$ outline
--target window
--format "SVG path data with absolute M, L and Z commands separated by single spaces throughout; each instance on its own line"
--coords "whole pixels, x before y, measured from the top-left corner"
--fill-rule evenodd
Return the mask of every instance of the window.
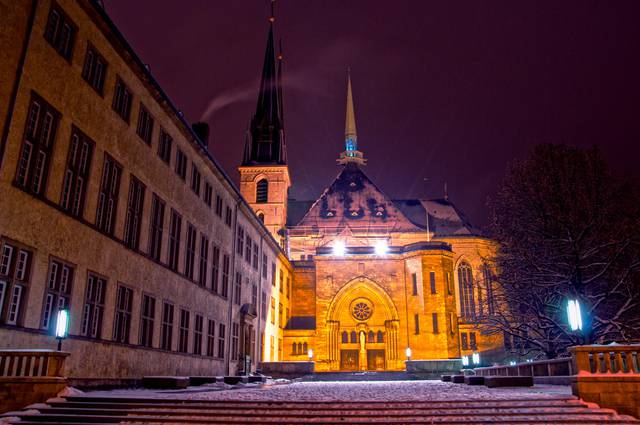
M 119 286 L 117 291 L 116 304 L 116 310 L 115 315 L 113 340 L 122 343 L 129 343 L 130 328 L 132 311 L 133 295 L 133 290 L 123 286 Z
M 420 333 L 420 329 L 419 314 L 415 314 L 414 317 L 414 327 L 415 333 L 416 335 Z
M 466 319 L 475 319 L 475 303 L 473 289 L 473 285 L 472 270 L 468 263 L 462 262 L 458 267 L 458 274 L 460 298 L 460 304 L 461 316 Z
M 246 240 L 245 259 L 247 263 L 251 264 L 252 246 L 252 240 L 248 234 L 247 233 Z
M 240 273 L 236 272 L 235 276 L 234 295 L 234 303 L 237 305 L 241 305 L 241 297 L 242 281 L 242 277 Z
M 345 331 L 342 332 L 341 342 L 344 343 L 348 343 L 349 341 L 349 337 L 347 332 Z
M 463 350 L 467 350 L 469 349 L 468 338 L 467 333 L 462 333 L 460 334 L 461 338 L 461 347 Z
M 270 360 L 272 361 L 276 361 L 275 356 L 275 338 L 272 334 L 270 337 Z
M 51 44 L 58 53 L 66 59 L 70 61 L 72 56 L 73 46 L 77 29 L 76 25 L 69 18 L 57 5 L 53 5 L 50 11 L 44 35 L 45 39 Z
M 271 306 L 270 310 L 271 318 L 270 317 L 271 324 L 274 324 L 275 326 L 276 308 L 276 302 L 274 297 L 271 297 Z
M 188 279 L 193 280 L 194 276 L 194 263 L 195 259 L 196 239 L 197 232 L 192 224 L 188 222 L 187 235 L 187 239 L 185 261 L 185 266 L 184 273 Z
M 130 185 L 129 196 L 127 204 L 127 210 L 125 223 L 124 244 L 128 247 L 137 251 L 139 247 L 140 231 L 142 221 L 145 187 L 139 180 L 132 175 Z
M 101 334 L 102 322 L 104 307 L 106 284 L 106 279 L 89 272 L 87 283 L 81 331 L 81 335 L 93 338 L 100 338 Z
M 129 123 L 132 100 L 132 94 L 130 90 L 121 78 L 117 76 L 114 92 L 114 96 L 113 101 L 112 108 L 125 122 Z
M 282 303 L 279 303 L 278 306 L 278 325 L 281 329 L 284 327 L 283 312 L 283 307 Z
M 187 159 L 185 154 L 178 148 L 176 148 L 176 156 L 175 171 L 178 176 L 184 180 L 186 180 Z
M 214 357 L 215 353 L 214 354 L 215 348 L 215 321 L 210 319 L 208 321 L 207 334 L 206 356 L 210 357 Z
M 257 215 L 257 216 L 260 221 L 260 222 L 264 223 L 264 213 L 260 212 Z
M 193 191 L 199 198 L 200 194 L 201 174 L 194 164 L 192 164 L 191 186 L 192 191 Z
M 449 313 L 449 325 L 450 333 L 453 335 L 455 332 L 455 317 L 453 313 Z
M 82 217 L 85 203 L 86 188 L 89 181 L 89 170 L 93 151 L 94 143 L 76 128 L 72 126 L 72 133 L 67 160 L 66 170 L 64 178 L 60 204 L 64 210 L 77 217 Z
M 211 288 L 213 292 L 218 293 L 219 270 L 220 256 L 220 250 L 217 245 L 213 245 L 212 252 L 212 286 Z
M 0 261 L 0 317 L 5 323 L 13 325 L 22 325 L 22 313 L 26 298 L 27 289 L 30 278 L 30 272 L 32 260 L 32 252 L 16 245 L 5 242 L 2 246 Z
M 267 277 L 268 262 L 267 255 L 265 254 L 263 254 L 262 259 L 262 276 L 265 280 Z
M 144 105 L 140 103 L 138 123 L 137 126 L 137 133 L 143 141 L 149 145 L 151 144 L 153 128 L 154 124 L 154 119 L 150 113 Z
M 412 285 L 412 294 L 413 296 L 417 296 L 418 294 L 418 288 L 417 275 L 416 273 L 412 273 L 411 275 Z
M 276 266 L 274 262 L 272 262 L 271 265 L 271 283 L 275 288 L 276 282 Z
M 180 245 L 181 230 L 182 222 L 182 218 L 176 211 L 172 209 L 171 214 L 169 234 L 169 250 L 168 265 L 173 271 L 178 271 L 178 265 Z
M 218 217 L 222 218 L 223 202 L 222 198 L 218 195 L 216 195 L 215 212 Z
M 266 292 L 262 291 L 261 296 L 261 314 L 262 320 L 266 321 L 267 317 L 267 296 Z
M 203 326 L 204 320 L 202 315 L 197 314 L 195 315 L 194 330 L 193 353 L 197 355 L 202 355 L 202 346 L 203 330 Z
M 219 358 L 223 358 L 225 357 L 224 353 L 225 349 L 225 334 L 226 328 L 224 324 L 220 323 L 219 325 L 218 338 L 218 353 L 217 357 Z
M 60 114 L 41 98 L 33 93 L 30 106 L 22 145 L 17 167 L 15 182 L 21 188 L 36 195 L 44 196 L 54 141 L 60 117 Z
M 205 287 L 207 282 L 208 270 L 208 263 L 209 241 L 205 234 L 201 234 L 200 253 L 198 282 L 201 286 Z
M 231 359 L 233 360 L 237 360 L 238 358 L 239 344 L 239 325 L 237 322 L 233 322 L 232 324 L 232 328 L 231 351 Z
M 429 273 L 430 281 L 430 286 L 431 294 L 435 294 L 437 293 L 436 286 L 436 276 L 434 271 L 432 271 Z
M 162 247 L 163 229 L 165 206 L 165 202 L 155 194 L 152 194 L 152 200 L 149 245 L 149 254 L 152 259 L 156 261 L 160 261 Z
M 357 343 L 357 333 L 355 331 L 351 331 L 350 336 L 350 343 Z
M 447 291 L 448 296 L 449 295 L 453 295 L 452 281 L 450 272 L 446 272 L 445 275 Z
M 222 276 L 221 289 L 221 296 L 226 298 L 228 295 L 228 291 L 230 275 L 230 259 L 228 255 L 224 253 L 223 258 Z
M 377 333 L 377 343 L 383 343 L 384 341 L 384 335 L 382 331 L 380 329 Z
M 287 299 L 290 299 L 291 289 L 291 279 L 288 275 L 287 280 L 286 291 L 286 295 Z
M 279 275 L 279 292 L 282 293 L 283 293 L 284 279 L 284 273 L 282 269 L 281 268 Z
M 51 260 L 49 266 L 49 272 L 47 282 L 47 286 L 45 290 L 45 297 L 41 328 L 51 331 L 55 330 L 55 321 L 59 310 L 68 308 L 71 295 L 71 288 L 73 280 L 74 270 L 71 266 L 58 260 Z
M 257 301 L 258 288 L 256 284 L 254 284 L 256 283 L 252 284 L 252 304 L 257 310 L 258 306 L 258 299 Z
M 488 264 L 483 264 L 483 277 L 485 285 L 486 293 L 486 300 L 487 314 L 491 315 L 495 315 L 495 304 L 493 282 L 493 275 L 490 268 Z
M 375 335 L 372 329 L 368 332 L 367 339 L 367 343 L 375 343 Z
M 140 343 L 142 346 L 151 347 L 153 346 L 153 334 L 155 315 L 155 298 L 148 295 L 143 295 L 141 316 L 141 320 Z
M 169 302 L 165 301 L 163 304 L 162 319 L 161 342 L 161 348 L 170 351 L 172 348 L 172 338 L 174 318 L 174 305 Z
M 252 267 L 255 269 L 253 270 L 258 270 L 259 254 L 259 247 L 257 243 L 253 243 L 253 254 Z
M 439 332 L 438 327 L 438 317 L 437 313 L 432 313 L 432 319 L 433 329 L 433 333 L 437 333 Z
M 170 163 L 173 139 L 168 133 L 163 130 L 165 129 L 160 129 L 160 134 L 158 146 L 158 155 L 166 164 Z
M 244 228 L 240 226 L 237 227 L 236 253 L 241 257 L 244 253 Z
M 119 191 L 120 180 L 122 168 L 113 158 L 106 154 L 105 155 L 100 191 L 98 195 L 98 202 L 96 218 L 96 227 L 101 231 L 109 235 L 113 234 Z
M 85 81 L 97 92 L 101 95 L 103 94 L 104 82 L 107 66 L 106 61 L 89 42 L 87 49 L 82 75 Z
M 184 309 L 180 309 L 180 317 L 179 340 L 178 351 L 184 353 L 188 353 L 189 324 L 190 320 L 190 312 Z
M 256 188 L 256 203 L 267 203 L 268 201 L 268 182 L 266 179 L 262 179 L 257 183 Z
M 229 227 L 233 226 L 232 225 L 232 209 L 228 206 L 226 206 L 225 211 L 225 224 Z
M 212 207 L 212 197 L 213 191 L 212 187 L 209 182 L 205 182 L 204 200 L 206 205 L 210 208 Z
M 472 350 L 476 350 L 477 348 L 476 332 L 470 332 L 469 335 L 469 345 Z

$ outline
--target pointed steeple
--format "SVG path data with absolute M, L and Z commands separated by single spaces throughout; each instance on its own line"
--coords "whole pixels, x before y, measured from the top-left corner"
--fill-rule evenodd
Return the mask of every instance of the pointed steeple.
M 274 26 L 275 18 L 273 12 L 273 0 L 272 0 L 269 29 L 256 111 L 251 121 L 248 134 L 243 161 L 243 165 L 272 164 L 286 164 L 286 147 L 283 123 L 281 80 L 282 67 L 280 58 L 276 58 L 274 38 Z
M 350 68 L 347 69 L 347 95 L 346 108 L 345 131 L 345 151 L 341 153 L 339 159 L 336 161 L 340 164 L 346 164 L 350 162 L 356 163 L 361 165 L 365 165 L 366 161 L 363 157 L 362 152 L 358 151 L 357 140 L 357 135 L 355 117 L 355 112 L 350 74 Z

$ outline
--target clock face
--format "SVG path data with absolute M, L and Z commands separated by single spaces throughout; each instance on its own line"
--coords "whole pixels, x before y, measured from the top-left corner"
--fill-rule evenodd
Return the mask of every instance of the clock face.
M 352 309 L 352 314 L 354 318 L 360 321 L 364 321 L 371 317 L 372 311 L 371 307 L 365 302 L 360 301 L 355 304 Z

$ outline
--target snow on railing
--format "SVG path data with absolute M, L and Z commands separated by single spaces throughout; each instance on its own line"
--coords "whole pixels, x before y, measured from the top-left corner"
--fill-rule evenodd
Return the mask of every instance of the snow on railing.
M 475 374 L 481 376 L 530 376 L 534 377 L 539 376 L 571 376 L 573 371 L 571 358 L 563 358 L 528 362 L 511 365 L 501 365 L 488 367 L 474 368 Z
M 572 355 L 573 362 L 573 366 L 577 374 L 610 374 L 615 373 L 635 375 L 640 375 L 640 345 L 625 345 L 612 344 L 608 345 L 595 345 L 570 347 L 569 350 Z
M 69 353 L 50 350 L 35 350 L 0 350 L 0 377 L 62 377 L 62 372 L 65 360 Z

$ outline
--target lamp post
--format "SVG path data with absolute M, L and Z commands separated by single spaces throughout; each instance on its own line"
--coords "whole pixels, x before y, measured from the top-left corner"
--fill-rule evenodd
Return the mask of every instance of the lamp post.
M 61 351 L 62 346 L 62 342 L 68 335 L 68 329 L 69 315 L 68 310 L 64 309 L 60 309 L 57 314 L 57 318 L 55 332 L 55 336 L 57 340 L 57 351 Z
M 308 355 L 309 361 L 312 361 L 313 357 L 313 349 L 309 349 L 308 351 Z
M 469 366 L 469 357 L 467 355 L 463 355 L 461 359 L 462 360 L 462 364 L 464 367 Z
M 473 353 L 472 356 L 472 362 L 474 366 L 476 366 L 480 364 L 480 354 L 478 353 Z
M 412 361 L 411 360 L 412 351 L 410 347 L 407 347 L 405 351 L 406 356 L 408 361 Z

